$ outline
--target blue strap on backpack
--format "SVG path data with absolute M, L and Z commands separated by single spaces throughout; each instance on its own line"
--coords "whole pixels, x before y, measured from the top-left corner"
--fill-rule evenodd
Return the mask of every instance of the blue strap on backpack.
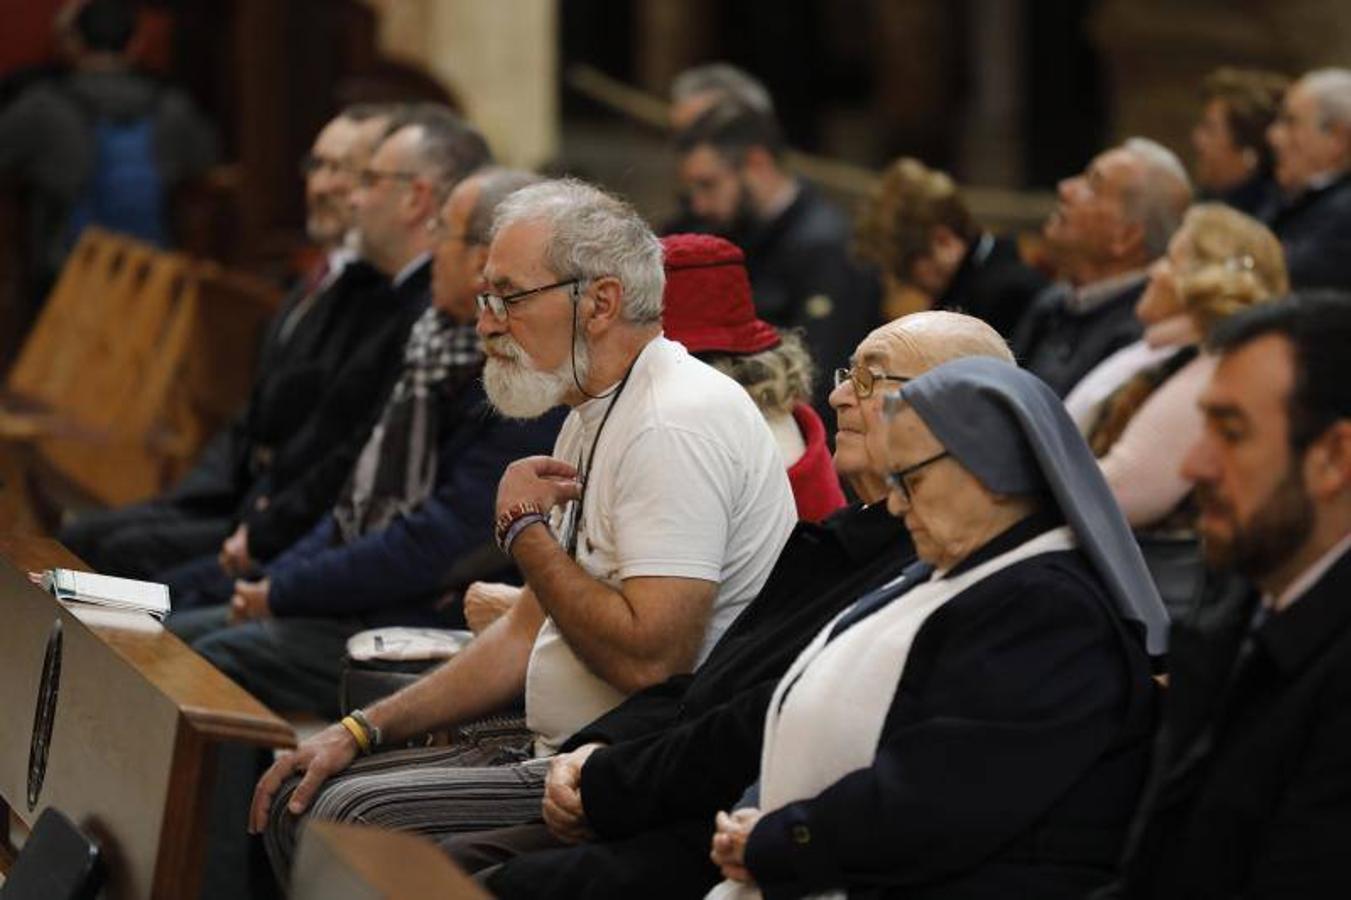
M 72 92 L 78 105 L 90 120 L 96 150 L 93 168 L 80 196 L 71 210 L 68 233 L 69 241 L 72 246 L 86 226 L 94 225 L 132 236 L 162 247 L 168 244 L 168 233 L 164 183 L 158 169 L 155 145 L 155 112 L 158 107 L 158 94 L 145 115 L 120 121 L 100 114 Z

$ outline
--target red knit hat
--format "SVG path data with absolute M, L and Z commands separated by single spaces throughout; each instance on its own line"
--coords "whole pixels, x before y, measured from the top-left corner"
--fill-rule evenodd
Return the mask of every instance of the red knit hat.
M 681 343 L 692 353 L 714 351 L 744 354 L 757 353 L 777 346 L 781 341 L 774 327 L 756 317 L 743 252 L 735 244 L 716 236 L 700 234 L 675 234 L 660 239 L 664 250 L 666 278 L 664 297 L 663 330 L 667 337 Z

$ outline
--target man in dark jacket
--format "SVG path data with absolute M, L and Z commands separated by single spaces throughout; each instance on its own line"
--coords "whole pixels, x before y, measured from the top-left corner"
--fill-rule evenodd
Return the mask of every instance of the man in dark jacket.
M 1083 174 L 1059 182 L 1057 207 L 1044 226 L 1043 232 L 1063 282 L 1049 287 L 1038 296 L 1024 318 L 1012 343 L 1020 362 L 1064 397 L 1087 372 L 1112 353 L 1138 339 L 1142 330 L 1133 309 L 1144 285 L 1146 265 L 1163 254 L 1192 197 L 1187 172 L 1172 152 L 1148 139 L 1133 138 L 1095 157 Z
M 231 604 L 174 615 L 168 623 L 200 653 L 270 706 L 281 709 L 306 709 L 327 717 L 337 713 L 338 685 L 346 638 L 365 627 L 394 624 L 445 624 L 433 606 L 455 566 L 490 546 L 495 486 L 509 462 L 551 449 L 562 415 L 526 421 L 507 421 L 489 410 L 480 380 L 483 358 L 474 329 L 475 294 L 479 286 L 493 209 L 507 194 L 532 180 L 526 174 L 491 170 L 462 181 L 447 199 L 437 227 L 433 304 L 413 328 L 405 349 L 403 371 L 333 510 L 311 532 L 265 567 L 262 580 L 235 582 Z
M 433 104 L 418 104 L 395 119 L 358 178 L 352 196 L 357 252 L 392 281 L 386 298 L 387 322 L 347 364 L 366 376 L 346 378 L 330 387 L 306 429 L 279 455 L 265 477 L 255 482 L 239 513 L 237 528 L 221 547 L 220 564 L 228 574 L 247 575 L 258 562 L 269 560 L 300 538 L 330 509 L 401 367 L 401 350 L 412 326 L 429 301 L 433 236 L 428 228 L 449 191 L 468 174 L 489 163 L 491 156 L 482 135 L 446 108 Z M 367 411 L 353 423 L 351 409 Z
M 1351 69 L 1325 69 L 1308 73 L 1296 82 L 1285 95 L 1280 115 L 1267 131 L 1276 159 L 1275 176 L 1284 197 L 1264 217 L 1284 246 L 1291 284 L 1296 288 L 1327 287 L 1345 290 L 1351 287 Z
M 725 100 L 705 112 L 675 137 L 680 181 L 691 211 L 703 228 L 730 239 L 744 250 L 758 316 L 778 328 L 802 328 L 819 369 L 837 366 L 879 319 L 877 282 L 873 274 L 860 268 L 850 258 L 851 227 L 847 216 L 813 187 L 782 168 L 783 142 L 773 116 Z M 830 411 L 824 399 L 829 387 L 823 384 L 817 389 L 816 406 L 824 418 Z
M 123 508 L 88 513 L 62 529 L 60 540 L 100 572 L 145 578 L 187 559 L 214 552 L 230 533 L 234 518 L 251 488 L 306 430 L 326 392 L 348 381 L 372 377 L 369 367 L 353 365 L 354 357 L 395 358 L 397 351 L 379 346 L 392 315 L 389 304 L 381 299 L 389 279 L 354 254 L 347 241 L 351 226 L 350 191 L 389 123 L 379 108 L 350 107 L 322 128 L 305 163 L 306 230 L 309 238 L 323 254 L 321 264 L 294 288 L 266 333 L 260 349 L 253 388 L 245 410 L 207 445 L 195 466 L 165 495 Z M 331 408 L 335 427 L 351 429 L 367 411 L 355 405 L 345 410 Z
M 1196 482 L 1205 555 L 1212 568 L 1243 576 L 1208 592 L 1192 618 L 1175 626 L 1170 646 L 1170 680 L 1150 785 L 1136 820 L 1122 881 L 1111 895 L 1150 898 L 1351 896 L 1351 871 L 1344 852 L 1351 827 L 1351 604 L 1346 603 L 1351 587 L 1351 384 L 1343 354 L 1351 342 L 1351 296 L 1312 292 L 1255 308 L 1224 323 L 1211 340 L 1221 359 L 1201 402 L 1206 429 L 1184 462 L 1184 473 Z

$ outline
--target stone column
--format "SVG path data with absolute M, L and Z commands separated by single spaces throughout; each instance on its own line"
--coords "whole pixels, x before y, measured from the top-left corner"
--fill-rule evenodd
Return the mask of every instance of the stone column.
M 686 68 L 708 60 L 713 45 L 718 11 L 711 0 L 638 0 L 635 13 L 636 73 L 639 86 L 653 94 L 665 98 L 674 77 Z
M 1198 0 L 1185 4 L 1156 0 L 1106 0 L 1096 11 L 1091 27 L 1094 40 L 1101 47 L 1110 74 L 1107 100 L 1113 111 L 1112 133 L 1115 140 L 1134 135 L 1150 136 L 1175 150 L 1184 160 L 1191 157 L 1189 133 L 1201 110 L 1200 87 L 1206 74 L 1222 65 L 1298 71 L 1297 57 L 1276 25 L 1285 2 L 1235 4 L 1218 0 Z M 1291 6 L 1309 6 L 1296 0 L 1290 0 Z
M 960 144 L 957 171 L 963 183 L 1010 187 L 1020 186 L 1023 178 L 1022 101 L 1024 90 L 1022 0 L 970 0 L 968 7 L 967 44 L 967 68 L 971 91 Z
M 366 0 L 382 12 L 381 41 L 383 52 L 422 66 L 429 73 L 441 79 L 463 100 L 469 118 L 484 132 L 500 161 L 508 165 L 535 167 L 556 156 L 559 138 L 557 3 L 550 0 Z

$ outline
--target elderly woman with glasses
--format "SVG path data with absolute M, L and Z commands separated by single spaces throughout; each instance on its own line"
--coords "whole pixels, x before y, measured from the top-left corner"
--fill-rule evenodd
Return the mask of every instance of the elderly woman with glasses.
M 710 897 L 848 895 L 924 897 L 1078 897 L 1110 878 L 1145 774 L 1154 702 L 1150 657 L 1163 651 L 1166 617 L 1133 540 L 1095 461 L 1053 392 L 1033 376 L 999 361 L 971 358 L 949 362 L 904 384 L 888 402 L 889 507 L 912 534 L 919 560 L 895 580 L 865 596 L 823 628 L 779 681 L 767 706 L 759 782 L 741 810 L 721 814 L 711 853 L 726 879 Z

